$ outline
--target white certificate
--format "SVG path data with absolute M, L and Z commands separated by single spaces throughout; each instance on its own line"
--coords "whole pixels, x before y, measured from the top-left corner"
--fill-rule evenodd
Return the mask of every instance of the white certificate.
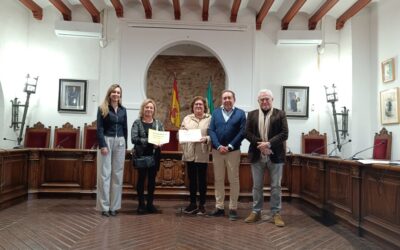
M 170 132 L 168 131 L 160 131 L 152 129 L 149 129 L 148 142 L 155 145 L 160 145 L 164 144 L 169 143 L 170 136 Z
M 201 133 L 201 129 L 190 129 L 186 130 L 179 130 L 179 141 L 180 143 L 191 142 L 200 142 L 200 141 L 202 137 Z

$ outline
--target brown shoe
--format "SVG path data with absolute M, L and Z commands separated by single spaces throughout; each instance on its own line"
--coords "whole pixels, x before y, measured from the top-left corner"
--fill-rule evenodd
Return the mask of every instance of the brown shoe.
M 285 225 L 285 224 L 282 219 L 279 213 L 276 213 L 273 217 L 273 222 L 276 226 L 280 227 L 284 227 Z
M 253 212 L 255 211 L 251 212 L 249 216 L 244 220 L 247 223 L 253 223 L 259 221 L 261 218 L 261 216 L 259 212 Z

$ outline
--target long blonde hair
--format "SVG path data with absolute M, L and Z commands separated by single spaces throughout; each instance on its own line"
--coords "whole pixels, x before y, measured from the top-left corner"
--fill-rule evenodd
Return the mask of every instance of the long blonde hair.
M 156 104 L 154 100 L 152 99 L 145 99 L 142 103 L 140 108 L 139 117 L 142 118 L 143 118 L 144 114 L 144 109 L 147 104 L 152 103 L 154 108 L 153 118 L 153 120 L 156 114 Z
M 112 84 L 107 91 L 107 93 L 101 105 L 100 106 L 101 113 L 103 118 L 107 116 L 109 112 L 110 98 L 111 93 L 117 88 L 120 88 L 120 98 L 118 102 L 120 106 L 121 104 L 122 106 L 122 89 L 120 85 L 118 84 Z

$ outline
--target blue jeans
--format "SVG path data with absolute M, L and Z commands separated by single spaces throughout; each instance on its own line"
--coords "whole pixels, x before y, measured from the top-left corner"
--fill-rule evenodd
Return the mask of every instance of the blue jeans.
M 281 211 L 281 183 L 282 175 L 283 163 L 272 163 L 269 159 L 266 163 L 259 161 L 251 164 L 253 183 L 253 212 L 260 213 L 263 207 L 263 203 L 264 199 L 263 195 L 264 177 L 264 171 L 267 167 L 269 171 L 271 190 L 270 207 L 271 209 L 272 215 Z

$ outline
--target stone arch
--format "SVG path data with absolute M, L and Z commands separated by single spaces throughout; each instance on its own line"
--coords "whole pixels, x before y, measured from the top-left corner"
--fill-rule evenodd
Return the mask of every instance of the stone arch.
M 170 123 L 169 116 L 169 110 L 171 103 L 173 82 L 175 77 L 177 78 L 180 106 L 181 121 L 187 114 L 191 113 L 190 104 L 193 97 L 197 95 L 205 96 L 208 86 L 210 80 L 213 91 L 213 102 L 215 107 L 220 104 L 219 96 L 221 91 L 226 88 L 228 80 L 223 62 L 217 54 L 210 48 L 198 42 L 184 40 L 186 41 L 177 41 L 164 46 L 157 51 L 149 61 L 145 76 L 143 89 L 145 90 L 145 95 L 150 98 L 155 99 L 157 104 L 157 115 L 163 122 L 167 129 L 177 129 Z M 182 51 L 182 48 L 190 48 L 186 51 Z M 181 51 L 173 51 L 177 49 Z

